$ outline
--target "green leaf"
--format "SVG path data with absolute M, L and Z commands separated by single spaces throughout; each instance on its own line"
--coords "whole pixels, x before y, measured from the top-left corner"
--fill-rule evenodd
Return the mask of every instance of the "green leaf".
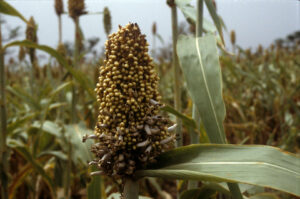
M 175 1 L 177 6 L 181 11 L 185 17 L 188 22 L 194 24 L 196 23 L 196 9 L 192 6 L 190 4 L 191 0 L 177 0 Z M 203 28 L 205 32 L 215 33 L 217 30 L 215 26 L 209 21 L 207 19 L 203 18 Z
M 221 38 L 223 44 L 224 44 L 224 40 L 223 36 L 222 27 L 223 22 L 218 15 L 217 16 L 216 10 L 214 6 L 212 1 L 210 0 L 205 0 L 205 3 L 210 14 L 213 20 L 216 27 Z
M 14 120 L 9 123 L 7 127 L 8 134 L 12 133 L 14 130 L 20 127 L 24 127 L 22 126 L 28 121 L 35 117 L 37 115 L 34 113 L 29 113 L 22 117 L 18 117 Z
M 14 46 L 23 46 L 27 47 L 34 48 L 41 50 L 56 58 L 58 62 L 68 70 L 72 75 L 89 94 L 95 101 L 96 97 L 94 91 L 94 86 L 90 80 L 86 77 L 86 75 L 79 71 L 80 70 L 75 69 L 69 65 L 66 59 L 57 52 L 57 51 L 50 47 L 45 45 L 39 45 L 35 43 L 31 42 L 27 40 L 22 40 L 24 41 L 17 41 L 6 44 L 3 48 L 4 50 L 9 47 Z
M 59 126 L 55 123 L 51 121 L 45 121 L 42 126 L 40 121 L 36 121 L 30 126 L 33 128 L 39 129 L 44 130 L 43 131 L 55 136 L 58 138 L 60 138 L 62 136 L 61 133 L 61 127 Z
M 98 176 L 93 176 L 92 179 L 91 184 L 90 182 L 87 186 L 87 191 L 88 199 L 100 199 L 101 197 L 101 176 L 97 175 Z M 92 170 L 95 171 L 98 169 L 95 167 L 93 167 Z
M 23 90 L 22 88 L 16 87 L 7 86 L 6 89 L 8 91 L 15 95 L 15 96 L 19 98 L 25 102 L 31 107 L 35 110 L 40 110 L 41 108 L 40 103 L 32 96 L 28 93 Z
M 92 156 L 90 150 L 91 146 L 93 142 L 91 140 L 87 140 L 84 144 L 82 141 L 83 136 L 86 134 L 91 134 L 94 132 L 91 130 L 86 128 L 84 125 L 80 124 L 74 124 L 70 125 L 65 125 L 65 134 L 66 138 L 72 145 L 72 160 L 77 164 L 80 162 L 85 164 L 86 166 L 86 163 L 92 160 Z
M 49 105 L 49 110 L 55 109 L 63 106 L 67 106 L 68 104 L 64 102 L 62 103 L 54 103 Z
M 225 117 L 225 108 L 222 96 L 221 72 L 215 39 L 213 35 L 209 35 L 201 38 L 197 38 L 185 36 L 180 36 L 177 46 L 177 50 L 181 67 L 185 77 L 190 95 L 197 108 L 209 138 L 212 143 L 225 143 L 226 141 L 223 125 L 223 121 Z
M 172 107 L 168 105 L 166 105 L 162 107 L 161 110 L 168 112 L 180 118 L 183 122 L 184 123 L 188 126 L 195 128 L 197 128 L 197 126 L 194 120 L 191 118 L 177 111 Z
M 61 91 L 67 87 L 71 85 L 72 85 L 72 81 L 67 82 L 63 83 L 62 84 L 57 87 L 57 88 L 50 93 L 50 96 L 53 97 L 55 96 Z
M 13 7 L 5 1 L 3 0 L 1 0 L 0 3 L 0 13 L 3 13 L 9 15 L 18 17 L 26 23 L 27 23 L 27 20 Z
M 164 41 L 161 35 L 157 33 L 156 32 L 155 37 L 157 37 L 161 43 L 162 44 L 164 44 Z
M 55 151 L 51 150 L 49 151 L 42 151 L 38 156 L 38 158 L 45 156 L 54 156 L 58 158 L 63 160 L 67 160 L 67 155 L 65 154 L 61 151 Z
M 300 196 L 300 190 L 298 185 L 300 184 L 300 158 L 294 155 L 274 147 L 254 145 L 253 146 L 231 145 L 205 144 L 202 145 L 198 144 L 178 148 L 160 155 L 157 159 L 157 163 L 152 165 L 146 170 L 137 171 L 136 174 L 139 177 L 146 176 L 179 179 L 186 179 L 203 180 L 221 182 L 219 181 L 244 183 L 276 189 L 281 191 Z

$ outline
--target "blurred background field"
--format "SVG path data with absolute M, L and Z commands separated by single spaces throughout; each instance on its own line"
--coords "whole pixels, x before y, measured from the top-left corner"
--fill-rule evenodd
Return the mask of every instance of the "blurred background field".
M 87 193 L 95 187 L 102 187 L 92 194 L 107 197 L 117 189 L 108 179 L 96 177 L 92 179 L 87 173 L 94 168 L 88 168 L 86 163 L 93 158 L 89 150 L 90 143 L 81 144 L 83 134 L 92 134 L 97 116 L 97 105 L 93 91 L 98 77 L 98 67 L 103 63 L 106 34 L 115 31 L 119 23 L 125 25 L 128 21 L 139 22 L 142 30 L 147 36 L 155 66 L 160 77 L 160 91 L 165 104 L 172 106 L 174 97 L 172 68 L 171 27 L 169 9 L 165 3 L 153 2 L 153 9 L 159 5 L 165 6 L 160 13 L 154 12 L 153 18 L 142 17 L 139 8 L 151 5 L 148 1 L 144 3 L 134 2 L 121 9 L 134 8 L 138 10 L 124 16 L 120 16 L 120 1 L 112 1 L 110 8 L 108 0 L 98 3 L 87 1 L 87 14 L 80 18 L 80 34 L 75 35 L 73 22 L 67 13 L 62 14 L 62 38 L 59 46 L 58 25 L 53 1 L 7 1 L 29 20 L 31 10 L 48 5 L 44 12 L 51 13 L 48 20 L 46 15 L 40 10 L 34 14 L 34 19 L 37 24 L 36 42 L 42 45 L 46 44 L 56 49 L 58 53 L 68 61 L 69 65 L 77 63 L 77 68 L 75 76 L 53 57 L 25 47 L 8 48 L 5 55 L 7 130 L 7 145 L 9 149 L 9 166 L 8 170 L 9 198 L 52 198 L 54 190 L 60 198 L 87 198 Z M 235 32 L 234 25 L 227 25 L 225 51 L 220 49 L 220 61 L 222 69 L 223 87 L 223 95 L 226 107 L 226 118 L 224 124 L 228 141 L 235 144 L 261 144 L 275 146 L 288 151 L 299 154 L 300 140 L 300 44 L 299 3 L 288 2 L 285 6 L 287 10 L 295 5 L 299 9 L 291 9 L 290 16 L 298 16 L 288 28 L 283 28 L 289 24 L 282 24 L 280 37 L 274 34 L 269 38 L 266 32 L 263 38 L 253 37 L 251 33 L 247 34 L 241 29 Z M 4 45 L 15 40 L 22 40 L 26 38 L 26 24 L 19 19 L 1 14 L 2 41 Z M 152 198 L 166 198 L 174 196 L 175 182 L 156 180 L 149 178 L 142 182 L 141 192 L 149 193 Z M 182 113 L 191 118 L 192 102 L 186 90 L 186 85 L 182 87 Z M 184 17 L 180 16 L 179 34 L 194 34 L 194 27 L 185 21 Z M 183 140 L 185 145 L 190 143 L 188 126 L 183 126 L 184 135 Z M 105 5 L 110 10 L 111 26 L 103 18 Z M 225 4 L 217 1 L 217 8 L 221 14 L 228 12 Z M 200 136 L 200 143 L 209 142 L 203 127 Z M 249 194 L 264 192 L 264 190 L 248 187 Z M 289 195 L 271 191 L 279 198 L 294 198 Z M 75 39 L 79 48 L 74 61 L 74 44 Z M 259 27 L 259 32 L 267 31 L 268 27 Z M 237 23 L 228 21 L 224 16 L 225 25 Z M 246 23 L 248 19 L 241 14 L 240 18 Z M 64 11 L 67 12 L 67 2 L 64 0 Z M 250 21 L 251 28 L 255 26 L 255 21 Z M 72 99 L 72 95 L 76 95 L 76 103 Z M 93 5 L 97 5 L 97 9 L 93 10 Z M 251 42 L 256 39 L 263 42 Z M 244 37 L 251 37 L 248 42 Z M 183 182 L 182 189 L 186 186 Z M 279 28 L 274 25 L 273 29 Z M 169 118 L 174 119 L 172 114 Z M 93 198 L 91 193 L 89 198 Z

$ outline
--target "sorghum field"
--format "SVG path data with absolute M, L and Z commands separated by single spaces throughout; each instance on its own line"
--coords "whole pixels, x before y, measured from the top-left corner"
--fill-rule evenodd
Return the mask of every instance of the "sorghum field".
M 80 25 L 80 18 L 91 13 L 86 9 L 84 0 L 69 0 L 65 6 L 62 0 L 52 0 L 58 21 L 58 41 L 56 49 L 38 42 L 37 34 L 39 30 L 34 18 L 26 18 L 7 1 L 0 0 L 1 27 L 0 32 L 0 100 L 1 126 L 0 171 L 1 199 L 84 199 L 116 198 L 135 199 L 140 198 L 177 199 L 295 199 L 300 197 L 300 32 L 293 32 L 265 47 L 260 45 L 255 49 L 242 49 L 236 41 L 236 32 L 226 30 L 223 20 L 217 13 L 216 4 L 211 0 L 197 0 L 196 5 L 190 4 L 191 0 L 167 0 L 165 6 L 169 7 L 171 13 L 172 43 L 156 48 L 154 43 L 148 43 L 146 38 L 153 37 L 158 43 L 161 38 L 155 22 L 149 25 L 152 29 L 152 35 L 145 35 L 137 23 L 120 24 L 117 32 L 111 32 L 113 16 L 107 6 L 100 12 L 106 35 L 103 53 L 95 53 L 98 40 L 87 40 Z M 62 15 L 68 15 L 74 23 L 75 41 L 71 44 L 62 41 Z M 5 19 L 7 15 L 13 16 L 26 25 L 26 31 L 22 33 L 24 40 L 17 40 L 18 29 L 3 30 L 6 24 Z M 223 34 L 229 32 L 233 49 L 226 47 Z M 49 55 L 49 60 L 43 63 L 37 55 L 38 50 Z M 187 22 L 179 25 L 177 16 L 180 11 L 185 17 Z M 208 10 L 211 22 L 202 17 L 204 7 Z M 17 53 L 10 49 L 18 49 Z

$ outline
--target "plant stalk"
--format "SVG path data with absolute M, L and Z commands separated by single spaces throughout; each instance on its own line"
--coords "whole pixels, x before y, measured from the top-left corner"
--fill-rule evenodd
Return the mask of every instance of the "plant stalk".
M 196 37 L 201 37 L 203 32 L 203 0 L 197 0 L 197 12 L 196 27 Z
M 231 193 L 233 199 L 243 199 L 243 197 L 238 184 L 236 183 L 227 183 L 229 189 Z
M 58 24 L 59 38 L 59 44 L 63 43 L 62 42 L 62 26 L 61 15 L 59 15 L 58 18 Z
M 70 192 L 71 180 L 72 164 L 72 159 L 71 155 L 72 151 L 72 146 L 69 140 L 67 140 L 68 147 L 68 151 L 67 156 L 68 154 L 68 159 L 65 163 L 66 168 L 64 174 L 64 195 L 66 199 L 69 198 L 70 198 Z
M 152 53 L 154 60 L 156 57 L 156 34 L 153 34 L 153 42 L 152 49 L 153 47 L 152 51 Z
M 191 144 L 198 144 L 199 142 L 199 135 L 196 130 L 192 127 L 189 127 L 190 140 Z M 196 107 L 194 103 L 193 105 L 192 114 L 192 116 L 195 121 L 197 125 L 198 130 L 199 130 L 200 122 L 200 117 Z M 188 189 L 193 189 L 198 188 L 198 181 L 193 180 L 189 180 L 188 183 Z
M 58 15 L 58 35 L 59 39 L 58 41 L 58 45 L 62 45 L 62 20 L 61 15 Z M 59 110 L 58 117 L 58 118 L 63 120 L 64 106 L 61 106 Z M 62 93 L 60 93 L 59 98 L 60 101 L 62 102 L 64 99 L 64 94 Z M 63 73 L 64 69 L 63 71 L 63 66 L 60 65 L 60 69 L 61 75 L 62 78 L 64 74 Z
M 177 10 L 176 5 L 174 0 L 170 3 L 171 8 L 172 26 L 172 38 L 173 46 L 172 61 L 172 65 L 174 73 L 174 77 L 173 75 L 174 81 L 174 108 L 179 112 L 181 112 L 181 80 L 179 64 L 176 48 L 177 47 L 178 29 Z M 176 129 L 177 140 L 176 144 L 178 148 L 179 147 L 183 145 L 182 132 L 182 122 L 180 118 L 176 117 L 177 128 Z
M 1 198 L 6 199 L 8 198 L 8 174 L 7 176 L 9 164 L 8 159 L 8 154 L 6 142 L 7 134 L 7 125 L 6 106 L 5 85 L 5 77 L 4 56 L 4 51 L 2 47 L 2 34 L 1 23 L 0 25 L 0 96 L 1 94 L 0 101 L 1 122 L 1 141 L 0 156 L 1 164 L 0 162 L 1 188 Z
M 197 9 L 196 28 L 196 37 L 201 37 L 203 32 L 203 0 L 197 0 Z M 199 136 L 196 131 L 192 128 L 189 129 L 190 135 L 191 144 L 195 144 L 199 143 Z M 197 127 L 200 125 L 200 117 L 197 111 L 197 109 L 195 103 L 193 103 L 192 112 L 192 116 L 195 121 L 196 121 Z M 189 180 L 188 183 L 188 189 L 198 188 L 198 182 L 193 180 Z
M 173 46 L 172 44 L 173 49 L 172 56 L 172 65 L 174 73 L 173 77 L 174 79 L 174 108 L 179 112 L 181 112 L 181 90 L 180 73 L 179 62 L 176 47 L 177 49 L 178 29 L 177 9 L 176 7 L 175 0 L 170 0 L 169 5 L 171 8 L 172 28 L 172 40 Z M 183 145 L 182 126 L 182 122 L 180 118 L 176 116 L 176 120 L 177 126 L 175 132 L 177 137 L 176 142 L 176 147 L 179 147 Z M 177 198 L 179 198 L 179 192 L 177 192 Z M 179 187 L 177 186 L 179 181 L 176 182 L 176 187 Z
M 76 17 L 74 21 L 75 25 L 75 36 L 74 44 L 75 42 L 74 50 L 74 58 L 73 62 L 74 64 L 74 68 L 76 69 L 78 68 L 79 50 L 79 38 L 78 38 L 80 34 L 79 25 L 79 17 Z M 71 113 L 71 121 L 72 123 L 76 123 L 77 120 L 77 116 L 76 105 L 77 102 L 76 89 L 74 84 L 72 87 L 72 96 Z
M 138 199 L 139 197 L 139 185 L 138 181 L 134 181 L 133 179 L 128 178 L 126 179 L 125 180 L 125 184 L 123 192 L 124 199 Z

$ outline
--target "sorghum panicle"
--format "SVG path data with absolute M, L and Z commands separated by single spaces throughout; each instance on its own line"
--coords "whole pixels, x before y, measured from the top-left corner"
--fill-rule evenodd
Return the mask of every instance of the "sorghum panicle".
M 103 13 L 103 19 L 104 27 L 106 35 L 109 35 L 111 31 L 112 26 L 111 19 L 110 11 L 109 11 L 108 7 L 105 7 Z
M 157 26 L 155 21 L 152 26 L 152 34 L 155 35 L 156 35 L 157 30 Z
M 236 41 L 236 37 L 235 32 L 233 29 L 230 34 L 230 38 L 232 46 L 233 45 L 235 45 Z
M 77 18 L 81 15 L 86 14 L 84 0 L 68 0 L 68 6 L 69 16 L 75 20 Z
M 101 171 L 92 174 L 104 174 L 115 177 L 131 176 L 135 170 L 141 168 L 150 162 L 153 162 L 155 157 L 171 145 L 174 140 L 174 136 L 170 132 L 175 128 L 168 128 L 170 122 L 168 119 L 158 115 L 160 107 L 159 101 L 161 98 L 158 92 L 158 77 L 151 62 L 153 62 L 148 53 L 148 44 L 144 35 L 142 35 L 137 24 L 130 23 L 124 27 L 119 26 L 119 31 L 110 35 L 109 39 L 106 43 L 106 58 L 103 65 L 99 70 L 99 81 L 95 90 L 97 94 L 97 101 L 99 104 L 99 113 L 94 135 L 85 137 L 84 140 L 91 137 L 97 141 L 92 148 L 92 152 L 96 155 L 96 159 L 89 164 L 96 164 Z
M 30 18 L 27 24 L 26 31 L 26 40 L 36 43 L 37 43 L 37 42 L 36 25 L 33 17 L 30 17 Z M 33 48 L 28 48 L 31 61 L 33 61 L 35 56 L 35 49 Z
M 63 14 L 64 11 L 63 0 L 55 0 L 55 10 L 57 15 L 60 16 L 62 14 Z
M 18 56 L 19 61 L 23 61 L 25 57 L 25 52 L 26 54 L 24 47 L 20 46 Z
M 67 51 L 64 44 L 63 43 L 59 43 L 57 47 L 57 51 L 61 56 L 66 57 L 67 53 Z

